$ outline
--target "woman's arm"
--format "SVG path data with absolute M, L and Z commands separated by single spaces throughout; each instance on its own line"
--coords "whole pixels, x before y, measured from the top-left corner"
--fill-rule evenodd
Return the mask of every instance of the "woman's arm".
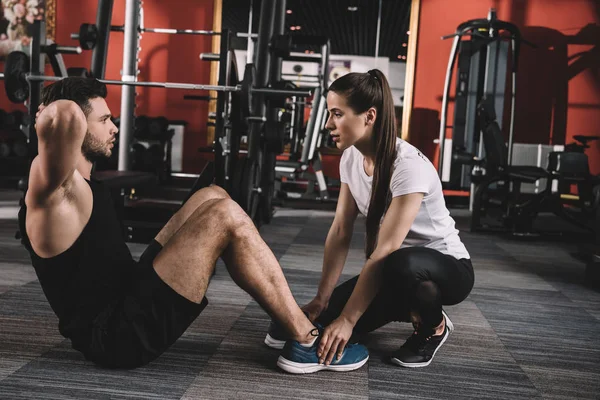
M 352 333 L 352 329 L 371 303 L 379 290 L 382 282 L 382 265 L 387 256 L 400 247 L 409 231 L 420 208 L 423 197 L 423 193 L 413 193 L 393 198 L 379 231 L 377 246 L 365 264 L 352 294 L 341 314 L 325 331 L 321 340 L 318 353 L 321 362 L 330 363 L 336 353 L 340 358 L 344 348 Z
M 326 241 L 325 246 L 321 280 L 320 281 L 317 294 L 313 300 L 303 307 L 303 311 L 308 312 L 310 321 L 314 321 L 327 306 L 331 295 L 338 281 L 345 264 L 353 231 L 354 223 L 358 214 L 358 209 L 347 184 L 342 183 L 334 220 L 329 231 Z

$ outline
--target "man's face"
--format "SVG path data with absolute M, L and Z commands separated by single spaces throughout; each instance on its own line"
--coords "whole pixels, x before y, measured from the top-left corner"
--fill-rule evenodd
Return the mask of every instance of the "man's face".
M 99 97 L 89 100 L 92 110 L 87 117 L 88 128 L 82 146 L 82 152 L 85 158 L 90 162 L 94 162 L 102 158 L 108 158 L 111 156 L 118 131 L 118 129 L 113 123 L 111 119 L 111 113 L 106 103 L 105 99 Z

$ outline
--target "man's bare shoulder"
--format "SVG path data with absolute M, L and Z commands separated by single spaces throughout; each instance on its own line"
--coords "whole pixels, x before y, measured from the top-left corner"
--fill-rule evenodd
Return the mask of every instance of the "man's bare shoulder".
M 24 201 L 27 207 L 26 224 L 27 234 L 34 249 L 40 257 L 51 257 L 61 253 L 70 247 L 81 234 L 91 215 L 93 204 L 93 199 L 91 188 L 80 173 L 76 169 L 71 177 L 65 180 L 63 184 L 51 193 L 47 194 L 35 193 L 36 184 L 33 172 L 30 176 L 29 188 Z

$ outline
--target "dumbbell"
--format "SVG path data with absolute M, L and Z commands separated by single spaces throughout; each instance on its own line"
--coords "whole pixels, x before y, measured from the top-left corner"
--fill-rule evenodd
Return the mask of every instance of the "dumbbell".
M 22 125 L 29 125 L 29 118 L 23 111 L 17 110 L 10 113 L 3 112 L 0 116 L 1 120 L 1 126 L 6 129 L 16 128 L 17 129 Z
M 0 159 L 9 157 L 11 152 L 11 150 L 9 144 L 3 141 L 0 141 Z
M 21 139 L 16 139 L 12 140 L 4 140 L 0 141 L 0 159 L 8 157 L 12 155 L 21 158 L 27 156 L 28 152 L 28 149 L 26 141 Z
M 16 156 L 22 158 L 22 157 L 26 157 L 28 153 L 28 149 L 26 141 L 22 139 L 15 139 L 11 146 L 12 150 L 12 153 Z

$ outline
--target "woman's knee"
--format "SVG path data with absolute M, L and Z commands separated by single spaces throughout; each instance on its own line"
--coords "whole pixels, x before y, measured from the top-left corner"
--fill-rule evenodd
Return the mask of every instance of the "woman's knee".
M 413 286 L 416 282 L 426 281 L 431 279 L 427 269 L 428 261 L 420 248 L 412 247 L 410 248 L 404 248 L 397 250 L 389 255 L 385 260 L 384 265 L 384 278 L 398 282 L 402 282 L 408 285 Z
M 428 281 L 420 281 L 416 287 L 416 291 L 415 295 L 418 301 L 423 304 L 430 304 L 439 303 L 441 300 L 441 294 L 438 285 L 434 282 L 428 279 Z

